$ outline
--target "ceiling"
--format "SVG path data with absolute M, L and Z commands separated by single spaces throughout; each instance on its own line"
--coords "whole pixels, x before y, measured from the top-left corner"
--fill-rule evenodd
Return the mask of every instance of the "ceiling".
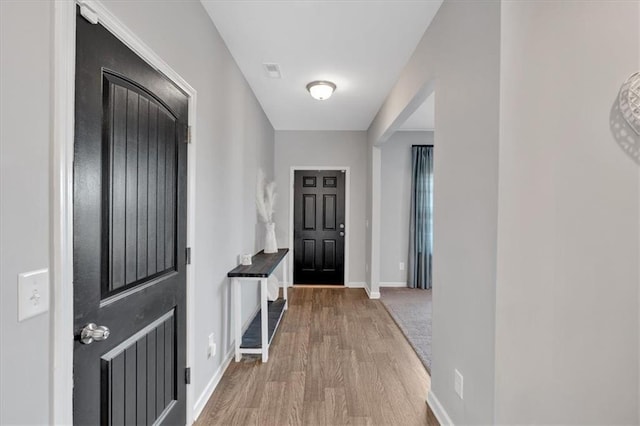
M 367 130 L 373 119 L 441 4 L 443 0 L 345 0 L 341 1 L 275 0 L 234 1 L 224 0 L 201 0 L 269 119 L 276 130 Z M 314 100 L 305 89 L 306 84 L 314 80 L 331 80 L 337 85 L 337 90 L 329 100 L 323 101 Z M 269 78 L 262 63 L 277 63 L 280 67 L 282 79 Z
M 418 107 L 415 111 L 398 129 L 400 131 L 433 131 L 435 123 L 435 93 L 432 93 L 424 102 L 421 106 Z

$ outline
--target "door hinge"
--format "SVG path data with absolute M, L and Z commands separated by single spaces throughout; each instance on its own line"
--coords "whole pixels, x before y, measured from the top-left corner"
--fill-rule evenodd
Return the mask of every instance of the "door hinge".
M 186 263 L 187 265 L 191 264 L 191 249 L 192 248 L 188 247 L 186 249 Z
M 186 136 L 185 143 L 190 144 L 192 141 L 192 125 L 191 127 L 190 125 L 186 127 Z
M 190 367 L 186 367 L 185 370 L 185 383 L 187 384 L 191 384 L 191 371 Z

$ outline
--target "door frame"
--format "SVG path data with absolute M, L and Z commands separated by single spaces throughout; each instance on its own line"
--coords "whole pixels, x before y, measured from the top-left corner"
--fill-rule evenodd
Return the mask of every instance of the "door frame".
M 329 170 L 345 170 L 345 229 L 346 229 L 344 241 L 344 268 L 343 287 L 350 287 L 349 279 L 350 239 L 350 234 L 351 230 L 350 225 L 350 175 L 351 171 L 349 166 L 290 166 L 289 191 L 289 222 L 288 226 L 289 232 L 289 246 L 293 255 L 294 249 L 294 213 L 295 171 L 314 170 L 318 171 Z M 294 278 L 294 267 L 295 261 L 291 261 L 288 266 L 289 268 L 288 275 L 291 279 L 291 283 L 283 282 L 283 285 L 292 286 Z M 338 289 L 340 286 L 336 286 Z
M 94 23 L 98 22 L 152 67 L 168 78 L 188 95 L 188 124 L 191 129 L 191 142 L 188 146 L 187 183 L 187 246 L 194 250 L 195 240 L 195 203 L 196 115 L 197 91 L 114 15 L 98 0 L 59 0 L 53 3 L 53 80 L 52 106 L 51 213 L 51 286 L 53 299 L 51 305 L 51 345 L 50 418 L 53 425 L 73 424 L 73 356 L 74 352 L 73 327 L 73 172 L 75 109 L 75 59 L 76 5 L 80 6 L 86 16 Z M 193 258 L 186 271 L 187 337 L 187 366 L 194 368 L 194 295 L 195 259 Z M 186 424 L 192 424 L 194 419 L 194 387 L 187 384 L 186 401 L 187 413 Z

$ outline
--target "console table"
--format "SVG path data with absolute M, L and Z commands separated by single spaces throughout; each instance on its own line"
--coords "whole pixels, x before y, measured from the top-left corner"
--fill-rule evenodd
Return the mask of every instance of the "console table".
M 286 278 L 288 273 L 287 260 L 288 248 L 283 248 L 272 254 L 267 254 L 262 251 L 253 256 L 251 265 L 239 265 L 227 274 L 231 281 L 235 318 L 235 361 L 240 362 L 242 354 L 261 354 L 262 362 L 267 362 L 270 343 L 276 331 L 284 312 L 288 308 Z M 260 282 L 260 291 L 261 309 L 252 320 L 244 335 L 242 335 L 240 286 L 242 282 Z M 283 282 L 283 297 L 273 301 L 267 301 L 267 280 L 282 260 L 284 269 Z

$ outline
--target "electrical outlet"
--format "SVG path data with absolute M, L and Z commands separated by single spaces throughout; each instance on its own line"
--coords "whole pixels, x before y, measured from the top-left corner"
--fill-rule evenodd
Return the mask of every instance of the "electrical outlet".
M 459 399 L 463 399 L 463 377 L 461 373 L 456 369 L 454 369 L 454 387 L 456 394 L 461 398 Z
M 208 340 L 208 358 L 214 357 L 216 354 L 216 346 L 214 338 L 214 334 L 213 333 L 209 335 Z
M 405 264 L 404 262 L 400 262 L 399 265 L 399 269 L 400 271 L 404 271 L 405 269 Z

